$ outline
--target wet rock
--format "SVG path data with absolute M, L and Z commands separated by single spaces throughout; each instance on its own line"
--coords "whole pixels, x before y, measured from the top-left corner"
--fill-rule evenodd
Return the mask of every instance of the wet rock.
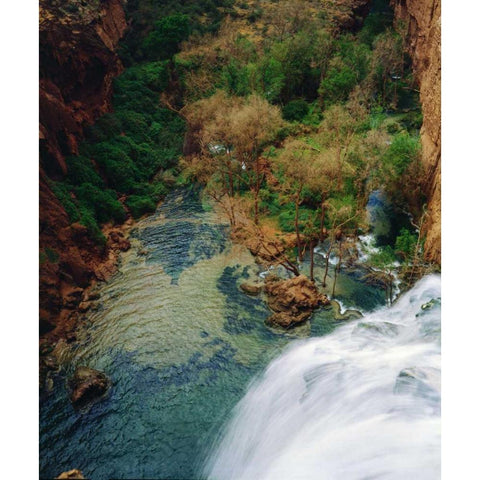
M 424 315 L 427 311 L 432 310 L 432 309 L 441 305 L 441 302 L 439 298 L 435 298 L 426 303 L 421 305 L 421 311 L 415 315 L 417 316 L 415 317 L 420 317 Z
M 88 367 L 80 366 L 76 370 L 73 376 L 69 381 L 69 386 L 71 390 L 70 399 L 75 408 L 82 408 L 91 403 L 99 399 L 107 392 L 110 382 L 108 378 L 104 373 Z
M 334 315 L 335 320 L 341 321 L 345 321 L 349 320 L 362 318 L 363 316 L 361 312 L 357 310 L 349 309 L 345 310 L 345 312 L 341 313 L 341 308 L 340 304 L 336 301 L 332 299 L 331 305 Z
M 388 337 L 393 337 L 399 334 L 399 325 L 389 322 L 360 322 L 355 328 L 353 333 L 356 334 L 368 333 L 379 334 Z
M 76 469 L 69 470 L 71 471 L 61 473 L 56 479 L 62 479 L 60 480 L 71 479 L 77 479 L 81 480 L 85 478 L 80 470 Z
M 243 282 L 245 283 L 240 284 L 240 287 L 246 294 L 255 296 L 260 294 L 262 291 L 264 286 L 263 284 L 253 283 Z
M 424 398 L 434 400 L 440 400 L 440 373 L 437 369 L 429 368 L 423 368 L 411 367 L 401 370 L 397 377 L 394 389 L 394 394 L 412 394 Z
M 271 325 L 278 325 L 284 328 L 290 328 L 307 320 L 315 309 L 321 306 L 328 305 L 330 302 L 327 296 L 319 292 L 314 282 L 308 279 L 304 274 L 290 279 L 282 280 L 272 276 L 268 277 L 265 286 L 265 291 L 267 295 L 267 304 L 274 313 L 267 319 L 267 323 Z

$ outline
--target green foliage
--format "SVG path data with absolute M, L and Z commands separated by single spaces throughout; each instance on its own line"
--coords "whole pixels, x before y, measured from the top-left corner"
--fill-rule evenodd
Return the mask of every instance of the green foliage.
M 231 59 L 229 63 L 223 67 L 220 80 L 220 87 L 232 95 L 245 96 L 251 93 L 249 77 L 249 68 L 245 65 L 240 64 L 236 59 Z
M 393 168 L 394 174 L 398 177 L 402 176 L 412 162 L 417 162 L 420 151 L 420 143 L 418 135 L 411 135 L 406 132 L 402 132 L 396 135 L 395 135 L 389 148 L 385 156 L 385 163 Z
M 103 234 L 95 218 L 94 212 L 93 212 L 87 207 L 83 205 L 79 207 L 79 214 L 80 218 L 79 222 L 86 227 L 90 235 L 98 244 L 103 245 L 106 243 L 106 239 Z
M 57 182 L 52 185 L 52 189 L 55 195 L 60 202 L 64 208 L 69 218 L 72 223 L 78 221 L 80 217 L 77 206 L 73 198 L 73 195 L 68 185 L 60 182 Z
M 272 215 L 278 215 L 282 208 L 279 201 L 279 196 L 278 192 L 273 191 L 267 188 L 262 188 L 264 189 L 260 189 L 259 195 L 260 199 L 260 211 L 267 212 Z
M 355 72 L 348 66 L 339 60 L 334 62 L 333 62 L 326 75 L 320 85 L 318 93 L 323 104 L 327 106 L 346 101 L 349 94 L 357 82 Z
M 126 217 L 126 213 L 122 205 L 118 200 L 114 191 L 110 190 L 104 190 L 88 183 L 85 183 L 75 189 L 76 197 L 80 205 L 92 213 L 98 224 L 107 222 L 112 218 L 116 223 L 120 223 L 124 221 Z
M 45 254 L 47 258 L 50 263 L 58 263 L 60 257 L 57 251 L 48 247 L 45 250 Z
M 401 122 L 406 129 L 411 132 L 418 132 L 423 124 L 423 117 L 422 113 L 420 109 L 416 109 L 407 113 L 402 117 Z
M 130 110 L 124 110 L 122 109 L 116 114 L 121 122 L 123 128 L 123 132 L 129 137 L 137 143 L 147 142 L 150 140 L 148 136 L 149 124 L 145 115 L 139 112 L 134 111 Z
M 84 183 L 88 183 L 94 185 L 101 186 L 104 182 L 94 168 L 92 162 L 88 158 L 81 156 L 71 156 L 66 158 L 67 170 L 67 180 L 73 185 L 80 185 Z
M 402 257 L 406 259 L 412 256 L 415 252 L 416 247 L 418 239 L 418 235 L 410 231 L 405 228 L 401 228 L 400 235 L 396 238 L 395 245 L 395 249 Z
M 286 232 L 291 233 L 295 231 L 295 207 L 294 203 L 288 203 L 284 205 L 283 204 L 281 213 L 278 216 L 278 222 L 280 227 L 282 231 Z M 299 209 L 298 222 L 300 231 L 304 230 L 307 224 L 312 216 L 312 210 L 302 206 Z
M 382 33 L 393 24 L 393 11 L 389 3 L 384 0 L 374 0 L 370 9 L 370 14 L 366 17 L 361 30 L 358 34 L 358 37 L 360 41 L 370 46 L 373 44 L 375 37 Z
M 188 16 L 183 14 L 176 14 L 162 18 L 156 23 L 154 28 L 146 38 L 142 41 L 142 50 L 145 58 L 152 60 L 164 60 L 170 58 L 173 54 L 177 52 L 180 42 L 187 39 L 191 32 L 190 25 L 190 20 Z
M 136 165 L 120 145 L 113 143 L 102 142 L 93 146 L 91 151 L 94 158 L 101 168 L 105 175 L 107 181 L 109 185 L 119 192 L 128 193 L 132 188 L 135 182 L 140 180 L 141 175 Z
M 286 120 L 293 121 L 300 121 L 306 116 L 309 111 L 309 104 L 303 99 L 296 99 L 298 100 L 293 100 L 286 104 L 282 111 L 283 116 Z
M 376 268 L 382 269 L 389 268 L 393 267 L 396 261 L 395 252 L 391 246 L 386 246 L 384 247 L 380 247 L 378 252 L 372 253 L 369 259 L 368 263 Z
M 92 142 L 99 142 L 107 140 L 115 135 L 119 135 L 122 131 L 122 127 L 121 122 L 116 115 L 107 113 L 98 119 L 97 120 L 94 125 L 87 127 L 85 133 L 88 140 Z
M 356 81 L 358 83 L 365 79 L 369 71 L 371 55 L 371 49 L 366 45 L 359 42 L 351 35 L 343 35 L 336 41 L 337 54 L 341 59 L 344 65 L 348 67 L 351 71 L 355 73 Z
M 148 196 L 131 195 L 126 202 L 134 218 L 138 218 L 147 213 L 150 213 L 156 210 L 156 203 Z
M 179 2 L 175 0 L 154 1 L 148 0 L 129 0 L 126 4 L 127 19 L 130 25 L 125 39 L 121 45 L 120 53 L 124 65 L 129 66 L 145 59 L 143 47 L 151 48 L 152 58 L 162 58 L 162 53 L 157 57 L 158 52 L 155 47 L 158 46 L 163 47 L 161 37 L 165 40 L 171 51 L 175 52 L 179 40 L 183 40 L 186 31 L 184 23 L 177 16 L 184 15 L 188 17 L 188 32 L 201 34 L 217 32 L 221 21 L 226 15 L 234 13 L 233 7 L 233 0 L 183 0 Z M 152 31 L 152 25 L 163 21 L 160 30 L 156 29 Z
M 255 91 L 271 102 L 277 101 L 285 85 L 285 75 L 283 71 L 282 64 L 277 60 L 269 56 L 260 59 L 253 67 L 253 79 L 255 86 Z

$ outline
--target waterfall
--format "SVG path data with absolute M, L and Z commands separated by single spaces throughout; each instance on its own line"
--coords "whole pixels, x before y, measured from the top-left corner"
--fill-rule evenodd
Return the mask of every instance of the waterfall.
M 235 408 L 232 418 L 218 438 L 204 467 L 204 476 L 210 479 L 266 480 L 320 479 L 324 480 L 411 479 L 440 479 L 440 275 L 430 275 L 420 281 L 391 307 L 378 310 L 363 318 L 347 324 L 325 337 L 297 341 L 271 363 L 263 374 L 251 383 L 245 396 Z

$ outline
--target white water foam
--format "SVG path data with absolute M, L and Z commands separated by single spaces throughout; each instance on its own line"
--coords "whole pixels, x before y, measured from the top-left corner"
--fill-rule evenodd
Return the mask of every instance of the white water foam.
M 271 363 L 262 376 L 253 382 L 233 413 L 233 417 L 220 436 L 203 470 L 207 478 L 221 480 L 283 480 L 306 479 L 343 480 L 436 480 L 440 478 L 440 307 L 435 305 L 422 309 L 422 305 L 440 296 L 440 276 L 432 275 L 423 279 L 389 308 L 384 308 L 339 328 L 329 336 L 294 342 L 288 350 Z

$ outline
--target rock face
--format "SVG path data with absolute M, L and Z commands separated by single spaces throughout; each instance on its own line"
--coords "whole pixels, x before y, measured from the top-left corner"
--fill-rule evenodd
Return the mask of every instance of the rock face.
M 320 293 L 314 283 L 304 275 L 300 275 L 290 279 L 282 280 L 272 276 L 267 278 L 265 285 L 265 291 L 267 295 L 267 301 L 268 305 L 274 313 L 268 318 L 267 323 L 280 326 L 284 328 L 290 328 L 307 320 L 315 309 L 323 305 L 327 305 L 330 303 L 326 295 Z
M 40 0 L 39 21 L 40 33 L 40 146 L 44 168 L 50 177 L 67 172 L 63 155 L 78 152 L 77 141 L 82 135 L 83 126 L 93 123 L 96 118 L 110 109 L 113 78 L 121 72 L 122 66 L 115 49 L 127 26 L 124 13 L 122 0 L 104 0 L 96 2 L 82 2 L 50 0 Z
M 426 237 L 425 248 L 425 258 L 440 265 L 441 261 L 441 95 L 441 53 L 440 49 L 441 41 L 441 11 L 440 0 L 391 0 L 394 9 L 397 26 L 404 25 L 407 30 L 408 49 L 413 61 L 413 70 L 419 84 L 423 115 L 424 119 L 421 131 L 423 163 L 426 169 L 426 182 L 424 186 L 428 199 L 428 210 L 429 214 L 425 226 Z
M 82 408 L 103 396 L 107 391 L 110 384 L 109 380 L 105 374 L 101 372 L 84 366 L 80 366 L 76 370 L 73 376 L 69 381 L 69 386 L 71 390 L 70 400 L 75 408 Z
M 123 0 L 103 0 L 95 2 L 40 0 L 39 10 L 40 30 L 40 90 L 39 94 L 40 110 L 40 219 L 40 333 L 44 334 L 56 329 L 66 318 L 81 298 L 70 295 L 77 287 L 85 288 L 93 278 L 102 278 L 114 269 L 110 268 L 100 270 L 100 265 L 113 263 L 111 245 L 117 245 L 119 251 L 126 248 L 125 239 L 118 237 L 108 239 L 106 248 L 94 244 L 87 235 L 86 228 L 78 224 L 71 225 L 67 213 L 50 188 L 49 181 L 61 179 L 66 172 L 65 155 L 78 153 L 78 143 L 85 127 L 111 108 L 112 79 L 121 72 L 122 66 L 115 49 L 127 26 L 123 9 Z

